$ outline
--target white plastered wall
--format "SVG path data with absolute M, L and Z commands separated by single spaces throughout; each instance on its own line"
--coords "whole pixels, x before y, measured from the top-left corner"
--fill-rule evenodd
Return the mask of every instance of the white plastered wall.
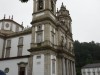
M 0 70 L 4 71 L 6 69 L 4 68 L 9 68 L 9 72 L 5 74 L 8 75 L 18 75 L 18 63 L 23 62 L 28 63 L 28 58 L 23 58 L 19 59 L 7 60 L 0 61 Z M 27 63 L 26 70 L 26 75 L 27 75 L 28 64 Z
M 31 53 L 26 50 L 30 49 L 31 39 L 31 34 L 27 34 L 27 35 L 20 36 L 12 38 L 9 38 L 11 40 L 11 44 L 10 57 L 16 57 L 18 52 L 18 45 L 19 37 L 23 37 L 23 46 L 22 55 L 29 55 Z M 6 52 L 6 45 L 5 46 L 5 54 Z M 7 45 L 7 40 L 8 40 L 7 38 L 6 43 Z

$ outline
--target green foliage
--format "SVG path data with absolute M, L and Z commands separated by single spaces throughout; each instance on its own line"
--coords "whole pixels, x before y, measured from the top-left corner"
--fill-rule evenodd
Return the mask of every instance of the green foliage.
M 100 43 L 95 43 L 94 41 L 88 42 L 82 42 L 82 43 L 78 41 L 75 41 L 74 43 L 74 47 L 76 58 L 76 66 L 77 70 L 76 68 L 77 72 L 77 75 L 81 75 L 81 69 L 84 65 L 92 63 L 98 63 L 99 62 L 100 64 Z

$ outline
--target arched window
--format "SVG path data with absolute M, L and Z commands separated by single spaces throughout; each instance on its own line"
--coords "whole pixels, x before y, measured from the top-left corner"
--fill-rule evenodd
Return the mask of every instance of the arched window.
M 43 0 L 38 0 L 38 10 L 42 10 L 43 8 Z

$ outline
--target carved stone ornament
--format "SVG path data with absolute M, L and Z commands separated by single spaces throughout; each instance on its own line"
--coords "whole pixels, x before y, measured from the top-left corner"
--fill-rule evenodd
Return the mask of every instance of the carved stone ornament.
M 9 72 L 9 68 L 5 68 L 4 72 L 7 73 Z
M 7 29 L 9 26 L 8 22 L 6 25 Z

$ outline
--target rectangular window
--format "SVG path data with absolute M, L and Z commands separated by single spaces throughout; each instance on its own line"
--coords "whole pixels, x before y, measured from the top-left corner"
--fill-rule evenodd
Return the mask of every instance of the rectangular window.
M 42 37 L 42 32 L 37 32 L 37 36 L 36 41 L 37 43 L 41 43 L 43 38 Z
M 52 74 L 55 74 L 55 59 L 52 59 Z
M 91 75 L 89 71 L 88 74 L 89 75 Z
M 86 72 L 83 72 L 83 75 L 86 75 Z
M 93 75 L 95 75 L 95 72 L 93 72 Z
M 19 75 L 25 75 L 25 67 L 20 67 L 19 70 Z
M 20 46 L 18 48 L 18 56 L 22 56 L 22 52 L 23 48 L 24 47 Z
M 19 30 L 19 26 L 16 25 L 16 32 L 20 31 Z
M 40 59 L 41 59 L 41 56 L 39 55 L 35 58 Z
M 20 37 L 19 40 L 18 45 L 23 45 L 23 37 Z
M 54 34 L 52 32 L 52 42 L 54 45 Z
M 9 57 L 10 55 L 10 48 L 7 48 L 6 51 L 6 56 L 4 57 Z
M 7 40 L 7 47 L 11 47 L 11 40 Z

